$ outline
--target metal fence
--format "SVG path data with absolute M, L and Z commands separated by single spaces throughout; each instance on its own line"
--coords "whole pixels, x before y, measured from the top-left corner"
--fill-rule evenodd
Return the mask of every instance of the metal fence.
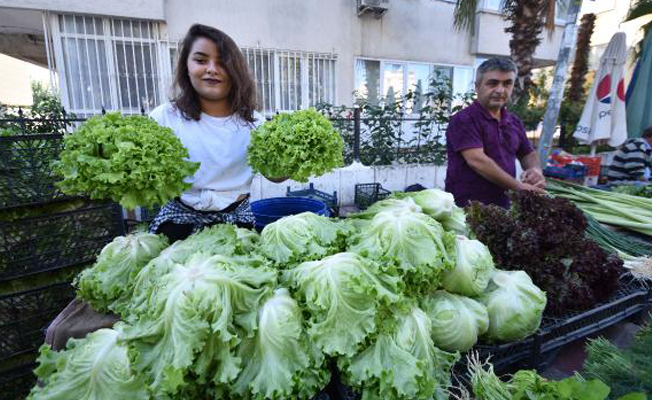
M 357 160 L 366 165 L 391 165 L 400 164 L 431 163 L 442 165 L 446 159 L 446 148 L 444 131 L 445 127 L 428 118 L 404 117 L 400 118 L 392 117 L 369 117 L 363 116 L 360 108 L 352 108 L 347 118 L 337 117 L 330 117 L 331 121 L 343 138 L 345 146 L 344 156 L 346 164 Z
M 22 108 L 18 108 L 15 112 L 9 112 L 10 116 L 6 117 L 0 118 L 0 136 L 17 135 L 44 134 L 61 134 L 73 131 L 75 127 L 84 122 L 91 117 L 83 117 L 68 113 L 63 107 L 57 117 L 35 117 L 25 116 L 25 112 Z M 107 114 L 107 110 L 101 108 L 101 115 Z M 142 106 L 140 111 L 141 115 L 145 115 L 145 111 Z
M 359 108 L 353 108 L 344 116 L 326 115 L 342 136 L 344 143 L 344 163 L 349 164 L 357 160 L 366 165 L 386 165 L 416 163 L 434 163 L 440 165 L 445 162 L 446 154 L 443 127 L 428 119 L 407 117 L 401 118 L 383 118 L 363 116 Z M 22 109 L 18 109 L 12 117 L 0 119 L 0 136 L 40 134 L 61 134 L 72 131 L 91 116 L 82 117 L 71 114 L 62 109 L 59 117 L 49 118 L 29 118 Z M 145 110 L 141 107 L 141 114 L 145 116 Z M 108 112 L 102 108 L 102 114 Z

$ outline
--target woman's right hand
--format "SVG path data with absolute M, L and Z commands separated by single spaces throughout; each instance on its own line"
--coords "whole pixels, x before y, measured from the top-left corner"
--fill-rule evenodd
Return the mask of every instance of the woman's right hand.
M 289 177 L 264 177 L 268 180 L 274 183 L 281 183 L 289 179 Z

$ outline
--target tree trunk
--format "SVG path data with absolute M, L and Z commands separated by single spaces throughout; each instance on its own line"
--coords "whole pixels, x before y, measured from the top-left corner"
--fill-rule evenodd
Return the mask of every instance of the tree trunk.
M 518 68 L 517 83 L 515 86 L 512 99 L 515 104 L 522 100 L 527 94 L 528 89 L 532 83 L 531 75 L 534 64 L 534 52 L 542 40 L 540 36 L 544 28 L 548 1 L 544 0 L 522 0 L 513 2 L 512 6 L 505 10 L 506 19 L 512 24 L 504 30 L 512 36 L 509 43 L 511 56 Z
M 583 102 L 585 98 L 585 89 L 586 75 L 588 71 L 588 65 L 590 50 L 590 43 L 592 34 L 594 30 L 596 17 L 595 14 L 585 14 L 582 18 L 578 30 L 575 56 L 571 73 L 569 80 L 567 96 L 564 101 L 567 107 L 577 103 Z M 577 123 L 578 116 L 571 112 L 560 113 L 560 129 L 559 147 L 566 150 L 569 142 L 568 136 L 573 133 L 568 127 Z
M 581 101 L 585 91 L 584 86 L 589 65 L 588 65 L 590 50 L 590 43 L 592 34 L 594 30 L 596 17 L 595 14 L 586 14 L 581 18 L 581 23 L 578 30 L 577 45 L 573 66 L 569 82 L 568 100 L 575 102 Z

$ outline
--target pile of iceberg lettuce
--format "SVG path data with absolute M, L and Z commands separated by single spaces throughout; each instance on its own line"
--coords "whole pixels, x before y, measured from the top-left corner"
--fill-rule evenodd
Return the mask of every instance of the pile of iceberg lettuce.
M 461 355 L 482 337 L 489 341 L 514 341 L 532 334 L 539 326 L 547 298 L 522 271 L 498 271 L 486 246 L 468 237 L 463 210 L 455 207 L 451 194 L 433 189 L 387 199 L 348 219 L 336 220 L 308 213 L 286 217 L 265 227 L 261 234 L 229 225 L 215 225 L 169 247 L 166 238 L 142 232 L 120 237 L 104 248 L 96 263 L 77 278 L 78 294 L 98 310 L 117 313 L 123 320 L 110 329 L 101 329 L 82 339 L 71 339 L 64 351 L 56 352 L 43 345 L 37 371 L 42 383 L 31 390 L 30 399 L 290 399 L 310 399 L 326 386 L 335 367 L 345 383 L 362 393 L 363 399 L 448 399 L 452 368 Z

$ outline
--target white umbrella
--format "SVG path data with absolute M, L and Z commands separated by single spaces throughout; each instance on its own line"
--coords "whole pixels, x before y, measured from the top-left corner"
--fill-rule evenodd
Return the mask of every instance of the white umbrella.
M 601 57 L 595 80 L 576 129 L 574 135 L 581 143 L 592 144 L 592 155 L 595 151 L 596 140 L 608 140 L 609 146 L 616 147 L 622 144 L 627 138 L 624 73 L 624 67 L 627 55 L 626 34 L 618 31 L 611 39 L 604 53 Z

